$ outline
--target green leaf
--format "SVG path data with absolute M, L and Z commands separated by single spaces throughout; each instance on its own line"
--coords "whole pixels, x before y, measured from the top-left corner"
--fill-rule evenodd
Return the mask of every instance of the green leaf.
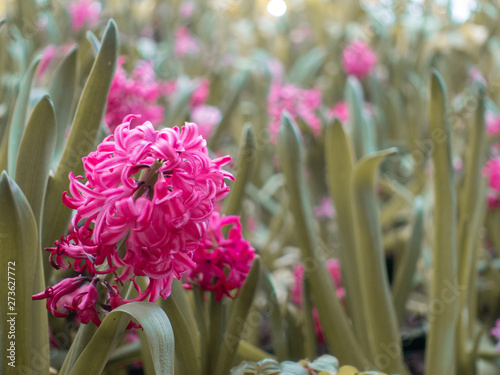
M 316 333 L 316 325 L 314 320 L 313 311 L 313 305 L 311 300 L 311 296 L 310 283 L 307 275 L 304 275 L 302 282 L 302 297 L 301 314 L 303 319 L 304 349 L 304 354 L 305 358 L 315 358 L 317 355 L 317 343 L 318 341 Z
M 200 375 L 200 349 L 199 344 L 200 336 L 195 322 L 189 317 L 192 313 L 191 307 L 186 305 L 185 292 L 179 282 L 172 283 L 172 291 L 170 296 L 166 299 L 161 299 L 161 305 L 167 314 L 172 324 L 174 334 L 176 338 L 176 345 L 175 349 L 176 357 L 182 366 L 183 372 L 187 374 Z M 208 350 L 204 346 L 203 350 Z
M 345 314 L 334 285 L 325 263 L 323 256 L 320 252 L 315 231 L 313 225 L 314 221 L 305 181 L 307 181 L 303 169 L 303 153 L 299 139 L 297 127 L 286 112 L 282 117 L 281 127 L 278 134 L 278 155 L 286 180 L 286 188 L 290 197 L 291 209 L 295 222 L 295 231 L 297 240 L 302 252 L 303 261 L 308 265 L 305 269 L 311 283 L 311 288 L 315 304 L 318 310 L 320 320 L 328 346 L 331 352 L 336 354 L 341 362 L 355 364 L 363 368 L 367 365 L 368 361 L 355 336 L 349 321 Z M 336 319 L 330 319 L 333 315 Z M 342 336 L 342 340 L 337 339 Z
M 370 154 L 376 151 L 375 138 L 375 132 L 372 124 L 369 123 L 366 117 L 364 106 L 364 96 L 362 87 L 359 81 L 353 76 L 349 76 L 346 88 L 346 96 L 349 109 L 349 119 L 352 129 L 352 135 L 356 159 L 358 160 L 365 155 Z
M 27 111 L 33 77 L 41 58 L 37 57 L 31 64 L 28 70 L 22 80 L 19 93 L 15 105 L 10 123 L 3 137 L 0 150 L 0 169 L 4 169 L 8 170 L 10 174 L 14 175 L 16 161 L 20 142 L 26 122 Z
M 90 44 L 95 57 L 96 57 L 101 47 L 100 41 L 92 31 L 88 30 L 86 33 L 86 37 Z
M 2 252 L 2 288 L 0 288 L 0 311 L 2 311 L 0 347 L 2 352 L 0 363 L 0 373 L 13 373 L 11 363 L 19 370 L 23 369 L 29 374 L 49 374 L 49 350 L 47 313 L 44 301 L 32 301 L 32 295 L 44 290 L 45 288 L 36 222 L 28 201 L 19 187 L 4 170 L 0 177 L 0 241 Z M 13 345 L 15 353 L 14 358 L 7 358 Z M 9 332 L 14 333 L 15 337 L 9 337 Z
M 256 155 L 255 135 L 250 125 L 246 125 L 243 130 L 243 135 L 237 162 L 236 167 L 236 172 L 235 181 L 231 185 L 231 191 L 226 199 L 223 211 L 225 215 L 239 215 L 245 193 L 245 188 L 252 174 L 252 171 Z
M 197 87 L 194 83 L 184 77 L 178 81 L 178 88 L 175 96 L 171 105 L 168 109 L 165 115 L 165 126 L 169 127 L 178 126 L 182 125 L 185 118 L 188 112 L 188 103 L 193 93 Z
M 422 249 L 424 234 L 424 201 L 421 196 L 417 196 L 414 201 L 413 210 L 413 222 L 411 230 L 411 237 L 407 246 L 400 260 L 398 261 L 393 283 L 393 299 L 397 317 L 400 327 L 403 323 L 404 317 L 406 312 L 405 307 L 408 297 L 413 285 L 412 283 L 418 259 L 419 259 Z
M 429 126 L 431 141 L 434 145 L 432 160 L 434 168 L 434 233 L 432 278 L 430 290 L 430 301 L 441 301 L 439 313 L 435 313 L 431 306 L 431 314 L 428 318 L 430 322 L 430 327 L 427 339 L 425 373 L 432 374 L 451 374 L 455 361 L 455 332 L 458 315 L 458 298 L 446 298 L 446 304 L 441 297 L 449 294 L 449 285 L 457 280 L 457 228 L 456 218 L 457 206 L 451 154 L 451 142 L 449 125 L 447 120 L 446 99 L 445 85 L 437 72 L 433 71 L 431 81 L 429 116 Z
M 66 139 L 67 132 L 71 123 L 71 117 L 73 113 L 73 104 L 77 87 L 77 58 L 78 50 L 75 45 L 66 56 L 59 66 L 50 85 L 49 92 L 54 104 L 55 112 L 56 110 L 57 135 L 53 163 L 52 167 L 55 170 L 60 159 Z
M 238 296 L 233 302 L 226 330 L 224 333 L 219 354 L 217 361 L 215 374 L 228 374 L 232 366 L 236 355 L 248 312 L 252 304 L 260 271 L 260 258 L 257 256 L 254 260 L 252 266 L 244 284 Z
M 312 49 L 298 59 L 291 68 L 287 76 L 289 77 L 290 82 L 302 85 L 304 86 L 311 85 L 314 80 L 317 76 L 319 70 L 323 64 L 327 55 L 326 52 L 322 46 L 319 46 Z
M 16 165 L 15 179 L 26 196 L 31 207 L 38 227 L 41 225 L 41 214 L 50 168 L 50 164 L 54 150 L 56 135 L 56 120 L 53 106 L 49 96 L 45 95 L 37 104 L 33 109 L 20 143 L 19 152 Z
M 363 157 L 355 166 L 352 178 L 352 185 L 355 211 L 354 220 L 357 245 L 359 252 L 358 265 L 361 293 L 362 310 L 367 328 L 364 337 L 372 356 L 375 360 L 380 353 L 385 353 L 389 347 L 391 352 L 384 364 L 393 373 L 406 373 L 402 357 L 402 349 L 395 311 L 390 290 L 385 263 L 385 255 L 382 243 L 382 231 L 380 226 L 377 199 L 375 192 L 375 180 L 378 167 L 381 161 L 388 155 L 394 153 L 396 149 L 388 149 Z
M 121 339 L 130 320 L 134 319 L 141 325 L 146 337 L 153 361 L 156 374 L 174 375 L 174 334 L 168 317 L 160 307 L 152 303 L 146 302 L 133 302 L 119 307 L 110 312 L 103 321 L 90 342 L 80 356 L 71 371 L 70 375 L 100 374 L 104 368 L 108 359 Z M 143 341 L 142 345 L 147 345 Z
M 102 45 L 83 90 L 76 111 L 69 136 L 54 176 L 49 179 L 43 216 L 44 223 L 50 223 L 43 227 L 42 240 L 42 247 L 51 246 L 52 242 L 66 232 L 71 212 L 68 208 L 62 204 L 61 196 L 68 186 L 68 172 L 73 172 L 76 176 L 84 174 L 81 158 L 89 153 L 94 148 L 100 124 L 104 114 L 108 92 L 115 72 L 118 53 L 118 31 L 114 21 L 110 20 L 103 36 Z

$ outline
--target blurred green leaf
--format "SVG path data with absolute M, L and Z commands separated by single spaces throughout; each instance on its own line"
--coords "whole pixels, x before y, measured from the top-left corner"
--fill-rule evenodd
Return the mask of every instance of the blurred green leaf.
M 56 137 L 56 120 L 53 106 L 49 96 L 45 95 L 37 104 L 33 109 L 20 143 L 16 166 L 15 179 L 26 196 L 31 207 L 38 227 L 41 227 L 41 214 L 50 168 Z
M 101 48 L 85 85 L 77 107 L 72 126 L 59 163 L 54 176 L 49 179 L 43 216 L 44 223 L 48 224 L 43 227 L 42 240 L 42 247 L 51 246 L 52 242 L 66 232 L 71 212 L 68 208 L 62 204 L 61 196 L 68 186 L 68 172 L 73 172 L 76 176 L 83 175 L 84 171 L 81 158 L 89 153 L 94 148 L 100 124 L 103 117 L 108 93 L 115 72 L 118 53 L 118 31 L 114 21 L 110 20 L 104 33 Z
M 317 46 L 299 58 L 290 69 L 287 75 L 290 82 L 304 86 L 308 86 L 312 84 L 325 60 L 327 54 L 322 46 Z
M 233 301 L 233 305 L 231 309 L 227 326 L 222 339 L 220 351 L 217 360 L 215 374 L 228 374 L 233 364 L 237 352 L 243 329 L 245 325 L 246 318 L 252 304 L 260 271 L 260 258 L 257 256 L 254 260 L 252 266 L 244 284 L 237 298 Z
M 457 221 L 456 217 L 457 207 L 451 150 L 450 132 L 447 115 L 446 88 L 438 72 L 433 71 L 431 78 L 429 117 L 429 128 L 431 140 L 434 145 L 432 160 L 434 168 L 434 222 L 433 261 L 430 295 L 430 301 L 441 301 L 442 296 L 449 289 L 449 285 L 457 280 Z M 458 315 L 458 299 L 454 298 L 448 299 L 440 305 L 440 312 L 435 314 L 431 308 L 431 314 L 428 318 L 430 322 L 430 327 L 427 339 L 425 372 L 429 374 L 451 374 L 455 361 L 455 332 Z
M 92 51 L 94 55 L 94 57 L 96 57 L 101 47 L 101 44 L 98 38 L 97 37 L 92 31 L 88 30 L 86 33 L 86 37 L 90 44 L 92 48 Z
M 49 368 L 49 341 L 47 314 L 44 301 L 32 301 L 32 295 L 44 290 L 45 288 L 39 241 L 36 222 L 33 213 L 25 196 L 19 187 L 4 170 L 0 177 L 0 241 L 2 252 L 2 262 L 3 286 L 0 290 L 0 311 L 2 311 L 2 319 L 0 323 L 2 357 L 0 361 L 1 373 L 12 373 L 13 368 L 8 364 L 13 362 L 14 367 L 29 374 L 48 374 Z M 8 357 L 13 343 L 15 353 L 13 359 Z M 14 337 L 10 336 L 9 332 L 14 332 Z
M 341 362 L 355 364 L 364 368 L 369 363 L 353 332 L 352 327 L 344 312 L 322 254 L 320 253 L 313 224 L 314 220 L 312 214 L 310 201 L 305 183 L 306 179 L 303 169 L 303 153 L 297 128 L 286 112 L 282 117 L 281 127 L 278 134 L 278 153 L 279 161 L 286 178 L 286 187 L 290 198 L 291 208 L 295 221 L 295 231 L 298 243 L 302 251 L 302 257 L 304 264 L 307 260 L 306 273 L 310 278 L 314 302 L 317 308 L 327 343 L 331 352 L 336 354 Z M 336 319 L 330 319 L 333 315 Z M 343 340 L 337 340 L 340 336 Z
M 25 127 L 27 112 L 31 89 L 32 81 L 37 67 L 41 59 L 40 57 L 37 57 L 31 64 L 28 70 L 22 80 L 19 93 L 15 105 L 10 123 L 3 137 L 0 149 L 0 170 L 4 169 L 9 171 L 10 174 L 14 175 L 16 161 L 18 153 L 20 141 Z
M 174 334 L 168 317 L 160 307 L 152 303 L 146 302 L 133 302 L 119 307 L 110 312 L 102 322 L 94 336 L 80 356 L 71 371 L 70 375 L 100 374 L 104 368 L 108 359 L 121 339 L 131 318 L 135 320 L 141 325 L 147 339 L 147 343 L 153 359 L 156 374 L 174 375 Z M 141 345 L 147 345 L 143 341 Z
M 53 100 L 54 106 L 56 112 L 57 134 L 54 156 L 52 167 L 55 170 L 60 159 L 63 149 L 68 131 L 71 124 L 71 117 L 73 113 L 73 104 L 77 88 L 77 58 L 78 50 L 75 45 L 66 56 L 59 66 L 52 80 L 49 90 L 50 95 Z

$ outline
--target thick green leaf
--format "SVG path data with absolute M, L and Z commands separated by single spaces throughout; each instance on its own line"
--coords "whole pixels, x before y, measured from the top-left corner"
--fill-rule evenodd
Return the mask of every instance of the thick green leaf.
M 344 363 L 351 363 L 363 368 L 368 365 L 368 361 L 354 334 L 350 323 L 344 312 L 322 254 L 320 253 L 317 238 L 313 224 L 313 216 L 306 186 L 306 179 L 303 168 L 303 154 L 297 128 L 292 119 L 285 113 L 282 117 L 282 123 L 278 135 L 278 152 L 279 160 L 286 178 L 286 187 L 290 198 L 291 208 L 295 221 L 295 231 L 297 240 L 302 252 L 305 271 L 310 280 L 314 302 L 318 310 L 320 320 L 329 349 Z M 330 318 L 335 315 L 335 319 Z M 337 339 L 342 336 L 342 340 Z
M 184 300 L 186 291 L 181 290 L 180 282 L 172 285 L 172 294 L 166 299 L 162 299 L 161 305 L 167 314 L 172 324 L 174 334 L 176 338 L 176 345 L 175 349 L 176 357 L 182 366 L 183 372 L 187 374 L 200 375 L 200 349 L 199 344 L 200 336 L 195 322 L 188 318 L 192 313 L 191 308 L 185 304 Z M 204 346 L 203 350 L 208 349 Z
M 317 343 L 318 341 L 316 333 L 316 325 L 313 314 L 313 305 L 311 300 L 311 296 L 310 283 L 308 280 L 308 276 L 304 274 L 302 282 L 302 299 L 301 312 L 303 324 L 304 342 L 304 358 L 315 358 L 317 355 Z
M 41 227 L 41 214 L 50 168 L 50 163 L 52 159 L 56 137 L 56 120 L 53 106 L 49 96 L 47 94 L 37 103 L 32 112 L 21 140 L 16 164 L 15 179 L 23 191 L 32 209 L 38 227 Z
M 250 271 L 243 286 L 240 291 L 239 295 L 234 301 L 231 309 L 227 327 L 224 333 L 219 354 L 217 361 L 215 374 L 228 374 L 233 364 L 234 359 L 236 356 L 243 329 L 245 325 L 246 318 L 252 304 L 260 271 L 260 257 L 255 257 Z
M 297 60 L 291 68 L 288 74 L 290 81 L 304 86 L 311 85 L 317 75 L 319 70 L 323 64 L 327 55 L 327 54 L 323 47 L 319 46 L 312 49 Z
M 364 337 L 377 367 L 381 354 L 385 357 L 384 367 L 394 373 L 406 373 L 402 358 L 402 347 L 391 293 L 385 265 L 385 255 L 382 243 L 382 233 L 379 221 L 379 216 L 375 185 L 376 172 L 381 161 L 388 155 L 394 153 L 396 149 L 388 149 L 363 157 L 355 166 L 352 178 L 352 184 L 355 212 L 354 219 L 357 242 L 359 249 L 358 267 L 362 299 L 362 304 L 361 308 L 366 322 L 367 328 Z M 392 355 L 385 354 L 389 347 Z
M 359 81 L 353 76 L 349 76 L 346 88 L 346 96 L 349 108 L 349 119 L 352 129 L 352 136 L 356 158 L 357 161 L 364 156 L 372 153 L 376 151 L 375 138 L 375 132 L 373 127 L 367 120 L 364 107 L 364 96 L 362 87 Z
M 75 45 L 61 63 L 56 72 L 50 86 L 49 91 L 51 97 L 53 101 L 56 113 L 57 125 L 57 135 L 54 158 L 52 166 L 54 170 L 56 169 L 62 153 L 66 138 L 67 133 L 71 123 L 71 117 L 73 113 L 73 104 L 77 87 L 77 58 L 78 50 Z
M 425 369 L 427 374 L 453 374 L 455 360 L 455 332 L 458 314 L 458 298 L 443 298 L 451 293 L 449 285 L 457 280 L 457 242 L 456 196 L 451 153 L 451 142 L 449 125 L 447 121 L 446 100 L 446 90 L 442 79 L 437 72 L 433 71 L 431 82 L 429 117 L 429 124 L 431 140 L 434 145 L 432 160 L 434 168 L 434 232 L 432 277 L 430 295 L 430 301 L 436 301 L 434 305 L 430 305 L 430 327 L 427 339 Z
M 32 295 L 45 289 L 42 264 L 36 222 L 28 201 L 19 187 L 4 170 L 0 177 L 0 243 L 2 251 L 2 288 L 0 288 L 0 311 L 2 311 L 0 347 L 2 352 L 0 363 L 0 372 L 5 374 L 14 373 L 12 366 L 26 374 L 48 374 L 49 368 L 49 351 L 47 314 L 44 301 L 32 301 Z M 12 349 L 16 352 L 12 358 L 7 357 Z
M 418 196 L 414 199 L 413 213 L 414 211 L 411 237 L 407 246 L 401 258 L 398 262 L 393 284 L 393 299 L 399 324 L 401 327 L 405 314 L 405 307 L 409 293 L 411 292 L 413 285 L 413 278 L 418 260 L 421 254 L 424 236 L 424 202 L 422 197 Z
M 174 334 L 168 317 L 160 307 L 152 303 L 144 302 L 133 302 L 119 307 L 110 312 L 102 322 L 91 341 L 78 359 L 71 371 L 70 375 L 100 374 L 104 368 L 108 359 L 121 339 L 131 318 L 135 320 L 141 325 L 147 339 L 156 373 L 164 375 L 174 375 Z M 143 341 L 142 345 L 147 345 Z
M 252 174 L 252 171 L 256 155 L 255 142 L 255 136 L 251 126 L 248 125 L 243 128 L 243 135 L 236 167 L 236 171 L 235 182 L 231 184 L 231 190 L 229 195 L 226 199 L 223 211 L 225 215 L 239 215 L 243 201 L 246 186 Z
M 19 93 L 15 105 L 12 117 L 9 125 L 3 136 L 0 151 L 0 170 L 7 169 L 12 176 L 15 170 L 15 166 L 21 138 L 25 127 L 27 112 L 33 77 L 41 58 L 37 57 L 31 64 L 28 70 L 22 79 Z
M 86 33 L 86 37 L 90 44 L 91 45 L 94 56 L 96 57 L 100 49 L 101 45 L 99 40 L 96 36 L 92 31 L 88 30 Z
M 77 175 L 83 175 L 84 170 L 81 158 L 89 153 L 94 148 L 101 121 L 103 117 L 108 93 L 115 71 L 118 53 L 118 31 L 114 21 L 110 20 L 103 36 L 102 45 L 83 90 L 76 111 L 69 136 L 54 176 L 49 179 L 43 216 L 46 224 L 43 228 L 42 239 L 42 247 L 49 246 L 66 231 L 70 217 L 71 211 L 62 204 L 61 196 L 68 186 L 68 175 L 70 171 Z
M 354 222 L 353 193 L 351 187 L 352 172 L 354 167 L 354 156 L 350 141 L 339 120 L 335 119 L 333 124 L 327 124 L 325 139 L 325 152 L 328 188 L 337 213 L 337 218 L 341 247 L 340 253 L 342 280 L 346 290 L 346 303 L 348 312 L 353 322 L 354 329 L 358 338 L 362 338 L 367 331 L 366 323 L 362 311 L 361 290 L 357 260 L 360 256 L 356 243 L 356 239 Z M 369 351 L 366 343 L 362 341 L 365 352 Z

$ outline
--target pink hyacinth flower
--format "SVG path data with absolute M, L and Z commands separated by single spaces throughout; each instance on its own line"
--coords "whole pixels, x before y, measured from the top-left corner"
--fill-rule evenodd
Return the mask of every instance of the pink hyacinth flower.
M 500 157 L 496 157 L 488 161 L 483 169 L 483 175 L 488 178 L 489 185 L 489 189 L 487 197 L 489 209 L 493 209 L 500 208 Z
M 74 32 L 78 32 L 84 27 L 95 28 L 98 24 L 101 11 L 101 3 L 97 1 L 85 0 L 78 0 L 73 2 L 68 5 L 68 10 L 70 14 L 71 22 L 71 26 Z
M 292 118 L 300 117 L 306 124 L 310 126 L 314 135 L 318 136 L 321 132 L 321 121 L 316 112 L 319 108 L 321 104 L 321 91 L 316 89 L 308 90 L 304 90 L 292 85 L 281 85 L 278 83 L 272 83 L 268 97 L 267 109 L 270 119 L 270 123 L 269 127 L 271 134 L 271 139 L 275 142 L 277 138 L 277 134 L 281 123 L 281 116 L 284 110 L 288 111 Z
M 364 41 L 354 41 L 344 49 L 342 56 L 342 62 L 345 72 L 349 75 L 353 75 L 360 79 L 366 77 L 374 68 L 377 62 L 377 56 Z
M 209 228 L 207 234 L 194 253 L 193 259 L 196 264 L 196 268 L 191 271 L 188 278 L 191 283 L 198 286 L 199 289 L 214 292 L 216 301 L 220 301 L 224 295 L 233 298 L 232 292 L 241 288 L 245 281 L 255 256 L 255 251 L 248 241 L 244 240 L 242 236 L 242 227 L 238 216 L 220 216 L 216 211 L 212 215 Z M 227 238 L 223 235 L 222 231 L 225 226 L 230 226 Z
M 108 94 L 106 111 L 104 120 L 111 132 L 113 132 L 117 125 L 121 124 L 124 117 L 133 111 L 141 116 L 142 119 L 159 125 L 163 121 L 164 109 L 157 101 L 165 94 L 165 83 L 157 82 L 156 75 L 151 62 L 143 61 L 138 61 L 136 67 L 129 78 L 123 67 L 126 58 L 121 56 L 118 60 L 118 66 Z
M 323 197 L 320 204 L 319 205 L 315 207 L 315 217 L 318 218 L 326 218 L 333 219 L 335 215 L 335 211 L 331 199 L 328 197 Z
M 182 58 L 186 56 L 190 56 L 197 55 L 200 51 L 200 47 L 198 41 L 193 37 L 188 28 L 183 26 L 176 30 L 175 37 L 174 52 L 177 57 Z
M 340 262 L 336 259 L 330 259 L 326 261 L 326 265 L 336 287 L 336 291 L 338 296 L 342 302 L 345 297 L 345 291 L 341 284 L 341 277 Z M 299 263 L 294 270 L 294 277 L 295 281 L 291 291 L 291 299 L 296 305 L 301 306 L 302 304 L 302 288 L 304 272 L 304 266 Z M 319 316 L 315 307 L 313 310 L 313 316 L 315 323 L 315 328 L 318 341 L 320 343 L 324 342 L 324 338 L 321 326 L 319 320 Z
M 496 345 L 496 349 L 499 350 L 500 350 L 500 319 L 497 319 L 495 323 L 495 327 L 494 327 L 490 330 L 490 334 L 496 338 L 498 340 Z
M 333 107 L 328 111 L 328 118 L 331 122 L 336 116 L 338 118 L 340 122 L 344 123 L 348 122 L 349 118 L 349 107 L 346 101 L 340 101 Z
M 228 194 L 229 189 L 224 180 L 234 178 L 220 168 L 231 160 L 229 156 L 213 159 L 209 157 L 206 142 L 199 133 L 197 124 L 187 123 L 181 128 L 165 128 L 157 132 L 149 121 L 132 129 L 130 122 L 138 117 L 130 114 L 92 153 L 82 159 L 86 178 L 70 173 L 70 190 L 63 194 L 63 204 L 77 212 L 72 221 L 73 230 L 70 235 L 62 237 L 55 247 L 46 249 L 51 251 L 51 263 L 57 268 L 72 268 L 76 271 L 89 273 L 94 280 L 85 290 L 74 297 L 71 304 L 64 304 L 67 310 L 76 312 L 83 322 L 101 322 L 95 313 L 96 297 L 93 289 L 100 280 L 96 275 L 113 273 L 118 284 L 132 282 L 138 294 L 136 298 L 125 300 L 120 296 L 118 286 L 104 283 L 108 291 L 106 307 L 111 310 L 126 302 L 146 300 L 153 302 L 160 296 L 164 298 L 169 296 L 173 278 L 180 279 L 185 272 L 194 268 L 193 254 L 205 237 L 216 202 Z M 47 307 L 55 316 L 67 316 L 57 310 L 57 302 L 65 295 L 75 292 L 88 278 L 76 278 L 65 280 L 41 293 L 34 295 L 33 299 L 47 298 Z M 135 281 L 135 276 L 147 276 L 147 288 L 141 289 Z
M 200 133 L 203 137 L 208 139 L 211 135 L 216 127 L 220 122 L 222 118 L 222 114 L 220 110 L 214 106 L 204 105 L 200 105 L 195 107 L 191 111 L 191 120 L 199 126 Z
M 210 84 L 209 80 L 205 78 L 200 83 L 191 96 L 190 101 L 191 103 L 191 107 L 195 107 L 204 104 L 208 98 L 210 91 Z
M 487 112 L 486 113 L 486 119 L 487 133 L 492 136 L 500 134 L 500 115 L 494 114 L 493 112 L 489 111 Z

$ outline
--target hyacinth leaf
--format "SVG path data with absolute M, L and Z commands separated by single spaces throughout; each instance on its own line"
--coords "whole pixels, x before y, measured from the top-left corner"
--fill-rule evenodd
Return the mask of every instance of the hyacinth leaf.
M 313 225 L 314 221 L 306 185 L 307 180 L 303 168 L 303 153 L 297 127 L 286 111 L 282 117 L 282 121 L 278 136 L 278 155 L 286 180 L 286 188 L 290 197 L 291 209 L 295 222 L 295 231 L 298 244 L 303 253 L 302 258 L 310 265 L 305 269 L 311 284 L 311 291 L 329 349 L 337 356 L 342 363 L 351 363 L 363 368 L 369 364 L 367 359 L 355 336 L 349 321 L 345 314 L 334 285 L 325 263 L 323 256 L 319 251 L 316 234 Z M 330 319 L 333 315 L 336 319 Z M 342 340 L 337 339 L 342 336 Z
M 75 45 L 60 64 L 52 80 L 49 90 L 50 95 L 53 101 L 56 112 L 57 134 L 54 157 L 52 166 L 55 171 L 58 162 L 62 153 L 67 133 L 71 123 L 71 117 L 73 113 L 73 103 L 76 90 L 77 76 L 77 58 L 78 50 Z
M 70 132 L 59 163 L 53 178 L 49 178 L 44 211 L 44 223 L 51 223 L 43 227 L 42 242 L 43 247 L 49 246 L 66 231 L 71 211 L 62 204 L 61 195 L 67 188 L 69 172 L 73 172 L 76 176 L 84 174 L 81 158 L 89 153 L 94 147 L 100 124 L 104 114 L 106 100 L 116 67 L 118 52 L 118 31 L 114 21 L 110 19 L 104 34 L 101 48 L 95 61 L 80 98 Z
M 176 340 L 175 353 L 177 359 L 182 367 L 183 371 L 187 374 L 197 375 L 201 374 L 200 367 L 200 352 L 199 343 L 200 335 L 195 333 L 197 329 L 196 323 L 191 321 L 187 316 L 192 315 L 192 311 L 190 307 L 185 305 L 182 294 L 186 292 L 172 285 L 172 294 L 166 299 L 161 299 L 161 306 L 167 314 L 172 324 L 173 330 Z
M 101 45 L 99 40 L 95 34 L 91 31 L 89 29 L 86 33 L 86 37 L 89 42 L 91 47 L 92 47 L 92 51 L 94 55 L 94 57 L 96 57 L 100 49 Z
M 407 247 L 398 263 L 393 283 L 393 300 L 399 324 L 402 325 L 405 313 L 405 307 L 409 293 L 411 292 L 413 278 L 416 268 L 417 262 L 420 256 L 422 249 L 424 234 L 424 201 L 421 196 L 417 196 L 414 201 L 413 210 L 413 220 L 410 239 Z
M 0 177 L 0 246 L 2 250 L 3 280 L 0 292 L 0 308 L 3 313 L 0 325 L 2 358 L 0 362 L 0 372 L 5 374 L 12 373 L 11 362 L 18 369 L 30 369 L 25 373 L 36 374 L 49 374 L 49 358 L 48 323 L 45 305 L 43 301 L 32 301 L 31 296 L 45 288 L 37 227 L 34 216 L 28 201 L 19 186 L 3 171 Z M 15 353 L 13 358 L 8 358 L 11 341 L 15 342 Z M 8 332 L 14 332 L 15 338 L 9 337 Z
M 270 311 L 269 317 L 270 321 L 270 335 L 273 348 L 278 360 L 282 361 L 289 358 L 286 332 L 283 325 L 283 317 L 280 308 L 280 306 L 276 292 L 268 271 L 267 270 L 263 272 L 263 286 L 266 292 L 267 300 L 270 305 L 269 311 Z
M 241 335 L 244 327 L 247 315 L 253 302 L 255 292 L 260 272 L 260 257 L 255 257 L 250 270 L 237 298 L 233 301 L 226 329 L 223 335 L 220 348 L 219 355 L 217 359 L 215 374 L 228 374 L 237 353 Z
M 25 127 L 31 87 L 34 75 L 41 58 L 37 57 L 31 64 L 28 70 L 21 81 L 19 93 L 16 100 L 11 120 L 9 125 L 4 134 L 1 145 L 0 152 L 0 169 L 7 169 L 11 175 L 14 175 L 16 161 L 18 153 L 20 141 Z
M 250 125 L 246 125 L 243 130 L 243 135 L 237 162 L 236 167 L 236 171 L 235 182 L 232 182 L 230 194 L 226 199 L 223 211 L 225 215 L 239 215 L 242 205 L 245 192 L 245 188 L 251 176 L 254 163 L 256 157 L 255 140 L 255 135 Z
M 382 241 L 382 231 L 380 226 L 377 199 L 375 191 L 375 183 L 377 171 L 381 161 L 387 156 L 394 153 L 397 149 L 388 149 L 363 157 L 355 166 L 352 178 L 352 185 L 354 201 L 354 224 L 360 258 L 357 258 L 363 306 L 361 308 L 366 321 L 367 329 L 364 338 L 373 359 L 378 363 L 377 358 L 386 351 L 388 347 L 394 346 L 397 350 L 389 356 L 385 355 L 384 367 L 395 373 L 407 373 L 402 360 L 400 337 L 385 264 L 385 256 Z M 377 288 L 372 287 L 377 284 Z
M 110 312 L 103 320 L 91 341 L 79 357 L 69 374 L 73 375 L 94 374 L 100 374 L 104 368 L 110 356 L 120 341 L 130 320 L 133 319 L 140 324 L 147 338 L 147 343 L 142 341 L 141 345 L 148 345 L 150 350 L 156 374 L 174 375 L 174 334 L 169 319 L 163 310 L 157 305 L 147 302 L 133 302 L 121 306 Z
M 353 76 L 349 76 L 346 88 L 346 96 L 349 108 L 349 117 L 352 128 L 352 134 L 355 154 L 357 160 L 368 154 L 370 154 L 376 151 L 375 140 L 375 134 L 373 126 L 370 126 L 366 118 L 364 107 L 364 96 L 362 87 L 357 78 Z
M 446 304 L 441 297 L 449 294 L 449 284 L 454 282 L 457 277 L 457 248 L 456 197 L 451 154 L 450 131 L 446 113 L 446 89 L 439 73 L 433 71 L 431 79 L 429 118 L 429 124 L 431 140 L 434 144 L 434 151 L 432 155 L 432 161 L 434 168 L 434 229 L 432 277 L 430 292 L 430 301 L 441 301 L 439 312 L 429 316 L 430 327 L 427 339 L 425 373 L 432 374 L 452 374 L 455 361 L 455 331 L 458 314 L 458 298 L 446 298 Z
M 325 138 L 325 153 L 328 189 L 337 213 L 339 232 L 341 247 L 340 255 L 342 278 L 346 291 L 346 300 L 347 310 L 352 320 L 357 337 L 362 337 L 367 330 L 366 321 L 362 313 L 362 306 L 360 285 L 358 277 L 359 273 L 357 261 L 360 257 L 356 243 L 354 220 L 352 189 L 350 183 L 354 166 L 354 156 L 350 141 L 339 120 L 335 119 L 333 124 L 327 124 Z M 365 347 L 365 352 L 369 348 Z
M 291 68 L 288 74 L 289 79 L 293 83 L 306 86 L 311 84 L 317 76 L 319 70 L 323 64 L 327 55 L 327 54 L 322 47 L 316 47 L 298 59 Z
M 231 79 L 230 87 L 224 100 L 227 104 L 223 111 L 222 110 L 223 116 L 220 123 L 215 130 L 209 141 L 208 146 L 211 150 L 216 150 L 220 138 L 229 128 L 231 124 L 231 118 L 239 103 L 239 99 L 242 92 L 248 80 L 249 74 L 247 70 L 238 74 Z
M 37 104 L 34 108 L 25 129 L 20 143 L 19 152 L 17 159 L 15 175 L 15 180 L 21 188 L 29 202 L 33 212 L 38 228 L 41 224 L 41 215 L 43 202 L 45 194 L 56 137 L 56 119 L 53 106 L 49 96 L 45 95 Z

